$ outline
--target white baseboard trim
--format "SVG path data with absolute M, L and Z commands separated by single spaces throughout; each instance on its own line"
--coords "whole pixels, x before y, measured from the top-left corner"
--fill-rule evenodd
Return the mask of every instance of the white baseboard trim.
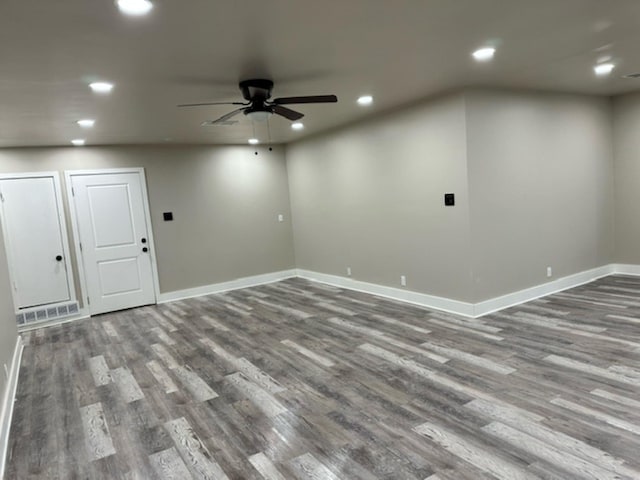
M 15 398 L 17 388 L 20 365 L 24 346 L 21 337 L 18 335 L 16 342 L 8 379 L 2 402 L 0 413 L 0 479 L 4 478 L 4 474 L 7 460 L 9 441 L 9 437 Z
M 539 285 L 487 300 L 474 304 L 474 317 L 478 317 L 501 310 L 536 299 L 548 295 L 578 286 L 615 273 L 614 265 L 610 264 L 564 277 Z
M 616 274 L 629 275 L 640 276 L 640 265 L 626 264 L 613 264 L 614 272 Z
M 434 309 L 465 316 L 473 317 L 473 304 L 442 297 L 435 296 L 411 291 L 369 283 L 348 278 L 311 271 L 298 269 L 297 274 L 298 277 L 331 285 L 371 294 L 432 309 Z
M 475 318 L 567 289 L 572 288 L 611 274 L 636 275 L 640 276 L 640 265 L 624 264 L 611 264 L 571 275 L 539 285 L 477 303 L 472 303 L 391 287 L 355 280 L 351 278 L 300 269 L 293 269 L 241 278 L 225 282 L 160 294 L 157 303 L 164 303 L 271 283 L 294 277 L 298 277 L 339 287 L 371 294 L 428 308 Z M 87 309 L 81 309 L 78 316 L 31 325 L 19 329 L 20 332 L 57 325 L 90 317 Z
M 539 285 L 477 303 L 471 303 L 415 292 L 359 281 L 344 277 L 300 269 L 297 270 L 297 276 L 306 279 L 348 289 L 367 293 L 421 306 L 429 309 L 433 309 L 475 318 L 479 317 L 545 296 L 578 286 L 612 274 L 623 274 L 640 275 L 640 265 L 622 265 L 611 264 L 564 277 Z
M 160 294 L 157 303 L 165 303 L 195 297 L 219 293 L 239 289 L 251 287 L 279 281 L 296 276 L 296 269 L 281 271 L 241 278 L 225 282 Z

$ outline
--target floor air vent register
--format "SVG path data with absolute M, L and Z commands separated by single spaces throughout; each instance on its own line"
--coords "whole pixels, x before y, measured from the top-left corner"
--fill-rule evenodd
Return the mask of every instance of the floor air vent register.
M 79 309 L 77 301 L 56 306 L 45 306 L 38 308 L 29 309 L 28 311 L 22 311 L 16 315 L 16 320 L 19 327 L 23 327 L 31 324 L 53 320 L 75 315 L 79 313 Z

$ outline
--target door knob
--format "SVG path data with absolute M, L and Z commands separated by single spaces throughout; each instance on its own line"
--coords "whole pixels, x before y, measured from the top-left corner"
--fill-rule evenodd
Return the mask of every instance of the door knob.
M 62 261 L 63 257 L 61 255 L 57 255 L 55 258 L 58 262 Z
M 147 241 L 147 239 L 146 238 L 142 238 L 141 241 L 141 243 L 145 244 Z
M 143 247 L 142 250 L 142 251 L 146 253 L 147 251 L 148 253 L 148 249 L 147 247 Z

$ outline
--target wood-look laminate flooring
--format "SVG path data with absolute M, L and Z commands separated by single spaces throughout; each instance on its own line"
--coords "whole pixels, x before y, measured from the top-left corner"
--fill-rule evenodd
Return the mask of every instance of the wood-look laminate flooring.
M 400 479 L 405 480 L 640 479 L 640 278 L 613 276 L 475 320 L 432 311 L 360 293 L 297 279 L 221 294 L 99 316 L 88 320 L 27 333 L 11 436 L 7 479 Z

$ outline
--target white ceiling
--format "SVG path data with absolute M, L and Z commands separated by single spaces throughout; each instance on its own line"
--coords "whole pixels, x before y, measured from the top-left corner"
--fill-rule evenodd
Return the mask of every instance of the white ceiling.
M 176 104 L 203 101 L 241 101 L 237 81 L 261 76 L 275 80 L 274 96 L 337 94 L 339 104 L 291 106 L 305 114 L 305 131 L 293 132 L 288 121 L 275 115 L 269 122 L 272 143 L 287 142 L 462 86 L 499 86 L 611 95 L 640 89 L 640 81 L 621 78 L 623 74 L 640 71 L 640 1 L 631 0 L 156 0 L 151 14 L 143 18 L 124 17 L 111 0 L 1 0 L 0 5 L 0 146 L 68 145 L 72 138 L 86 138 L 88 145 L 153 143 L 243 143 L 254 134 L 251 121 L 241 115 L 235 126 L 200 127 L 201 121 L 215 119 L 235 107 L 222 106 L 178 109 Z M 475 63 L 469 53 L 489 42 L 498 46 L 494 61 L 484 64 Z M 610 78 L 598 78 L 593 73 L 593 65 L 603 56 L 611 56 L 617 66 Z M 97 96 L 86 87 L 92 80 L 108 80 L 117 85 L 109 96 Z M 363 109 L 354 102 L 364 92 L 374 95 L 375 105 Z M 84 131 L 74 123 L 81 118 L 96 118 L 96 126 Z M 256 134 L 264 143 L 269 139 L 265 123 L 256 124 Z

